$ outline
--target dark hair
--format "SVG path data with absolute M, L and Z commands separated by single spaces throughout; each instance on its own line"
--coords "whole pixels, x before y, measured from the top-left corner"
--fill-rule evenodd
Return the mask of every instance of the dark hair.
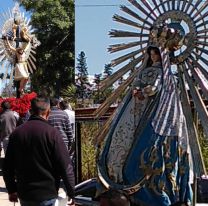
M 37 115 L 41 114 L 48 110 L 50 107 L 50 101 L 48 97 L 39 96 L 35 98 L 31 101 L 31 108 L 33 113 Z
M 121 205 L 126 206 L 130 206 L 130 202 L 129 198 L 125 192 L 120 190 L 111 189 L 103 193 L 99 196 L 100 200 L 103 199 L 107 200 L 108 204 L 111 206 L 117 206 Z
M 11 107 L 11 106 L 10 102 L 6 101 L 3 101 L 1 104 L 1 106 L 3 110 L 10 109 Z
M 16 24 L 20 24 L 20 19 L 14 19 L 14 23 Z
M 149 48 L 148 46 L 147 52 L 149 56 L 149 59 L 148 59 L 146 67 L 148 67 L 152 66 L 153 63 L 151 59 L 151 51 L 153 51 L 158 55 L 159 55 L 161 59 L 161 54 L 159 48 L 158 47 L 150 46 Z
M 64 110 L 69 108 L 69 102 L 66 100 L 64 100 L 59 103 L 61 104 L 59 104 L 61 109 Z
M 50 101 L 50 105 L 53 106 L 57 106 L 59 102 L 59 99 L 57 98 L 51 98 Z

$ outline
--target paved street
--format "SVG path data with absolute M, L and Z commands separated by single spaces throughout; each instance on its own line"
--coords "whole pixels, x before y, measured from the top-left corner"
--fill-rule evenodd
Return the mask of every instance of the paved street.
M 2 175 L 1 167 L 2 161 L 2 159 L 0 159 L 1 160 L 0 163 L 0 206 L 20 206 L 20 204 L 19 203 L 15 203 L 15 204 L 11 202 L 8 200 L 8 196 L 5 186 Z M 4 157 L 4 155 L 3 150 L 0 155 L 2 156 L 0 157 Z
M 6 191 L 5 185 L 3 179 L 2 175 L 1 177 L 0 175 L 0 206 L 20 206 L 20 204 L 19 203 L 15 203 L 15 204 L 11 202 L 9 202 L 8 197 L 8 195 Z M 60 189 L 59 192 L 59 206 L 63 206 L 66 205 L 66 195 L 64 191 L 62 190 L 64 189 Z
M 5 186 L 3 179 L 1 167 L 2 167 L 2 158 L 4 157 L 4 155 L 3 150 L 0 155 L 1 156 L 0 161 L 0 206 L 20 206 L 20 203 L 19 202 L 14 204 L 15 203 L 13 203 L 8 200 L 8 196 Z M 60 188 L 59 193 L 59 204 L 57 205 L 61 206 L 65 206 L 67 201 L 66 193 L 64 192 L 63 188 Z
M 3 179 L 1 167 L 2 165 L 2 160 L 0 157 L 0 206 L 20 206 L 20 203 L 19 202 L 14 204 L 15 203 L 13 203 L 8 200 L 8 196 L 7 191 L 5 187 L 4 181 Z M 1 157 L 4 157 L 4 154 L 2 150 L 1 155 Z
M 15 203 L 15 204 L 11 202 L 9 202 L 8 197 L 3 179 L 1 169 L 0 170 L 0 206 L 20 206 L 20 204 L 19 203 Z M 66 204 L 66 195 L 63 189 L 61 188 L 59 191 L 59 206 L 65 206 Z M 199 203 L 195 206 L 208 206 L 208 203 L 203 203 L 199 204 Z M 4 156 L 4 155 L 5 154 L 1 155 Z M 1 160 L 0 163 L 1 165 Z
M 6 191 L 5 185 L 3 179 L 2 175 L 1 177 L 0 175 L 0 206 L 14 206 L 14 203 L 10 202 L 9 203 L 8 196 L 8 195 Z M 15 203 L 15 206 L 20 206 L 20 205 L 19 203 Z

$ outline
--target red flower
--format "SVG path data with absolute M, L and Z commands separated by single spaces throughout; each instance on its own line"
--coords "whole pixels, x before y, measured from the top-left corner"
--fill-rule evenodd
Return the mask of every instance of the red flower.
M 20 98 L 0 98 L 0 104 L 4 101 L 6 101 L 10 102 L 11 106 L 11 110 L 16 111 L 18 114 L 19 112 L 20 117 L 24 117 L 25 115 L 29 110 L 31 106 L 31 100 L 35 98 L 38 95 L 34 92 L 28 94 L 26 94 Z M 1 109 L 2 111 L 2 108 Z

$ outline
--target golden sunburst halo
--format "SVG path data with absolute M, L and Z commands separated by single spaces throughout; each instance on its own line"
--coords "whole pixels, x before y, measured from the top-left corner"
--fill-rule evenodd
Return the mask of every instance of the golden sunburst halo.
M 34 29 L 33 29 L 31 24 L 30 23 L 30 18 L 26 17 L 24 12 L 21 12 L 19 7 L 19 3 L 16 2 L 14 7 L 12 9 L 8 9 L 8 10 L 1 13 L 0 14 L 0 36 L 1 34 L 0 43 L 0 60 L 1 70 L 4 75 L 3 76 L 3 81 L 7 79 L 6 78 L 10 77 L 10 85 L 12 85 L 13 81 L 13 76 L 16 58 L 15 53 L 11 51 L 6 43 L 5 38 L 6 35 L 10 40 L 9 39 L 10 43 L 13 47 L 16 47 L 16 42 L 11 40 L 13 36 L 13 31 L 14 19 L 17 18 L 20 20 L 20 27 L 26 29 L 32 40 L 32 44 L 30 41 L 28 48 L 26 52 L 26 56 L 28 68 L 30 73 L 33 73 L 34 70 L 36 70 L 36 64 L 35 66 L 36 60 L 35 56 L 36 52 L 36 47 L 40 45 L 40 43 L 37 39 L 33 33 Z M 20 47 L 24 47 L 26 43 L 24 42 L 20 42 Z

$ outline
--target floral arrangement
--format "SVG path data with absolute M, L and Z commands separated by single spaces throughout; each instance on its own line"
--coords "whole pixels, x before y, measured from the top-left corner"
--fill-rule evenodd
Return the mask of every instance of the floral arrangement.
M 31 104 L 31 100 L 33 99 L 38 95 L 34 92 L 26 94 L 19 98 L 12 97 L 10 98 L 0 98 L 0 104 L 5 101 L 6 101 L 10 102 L 11 106 L 11 110 L 15 111 L 21 116 L 19 117 L 24 117 L 27 112 L 29 111 Z M 2 109 L 3 108 L 0 108 L 0 113 Z

